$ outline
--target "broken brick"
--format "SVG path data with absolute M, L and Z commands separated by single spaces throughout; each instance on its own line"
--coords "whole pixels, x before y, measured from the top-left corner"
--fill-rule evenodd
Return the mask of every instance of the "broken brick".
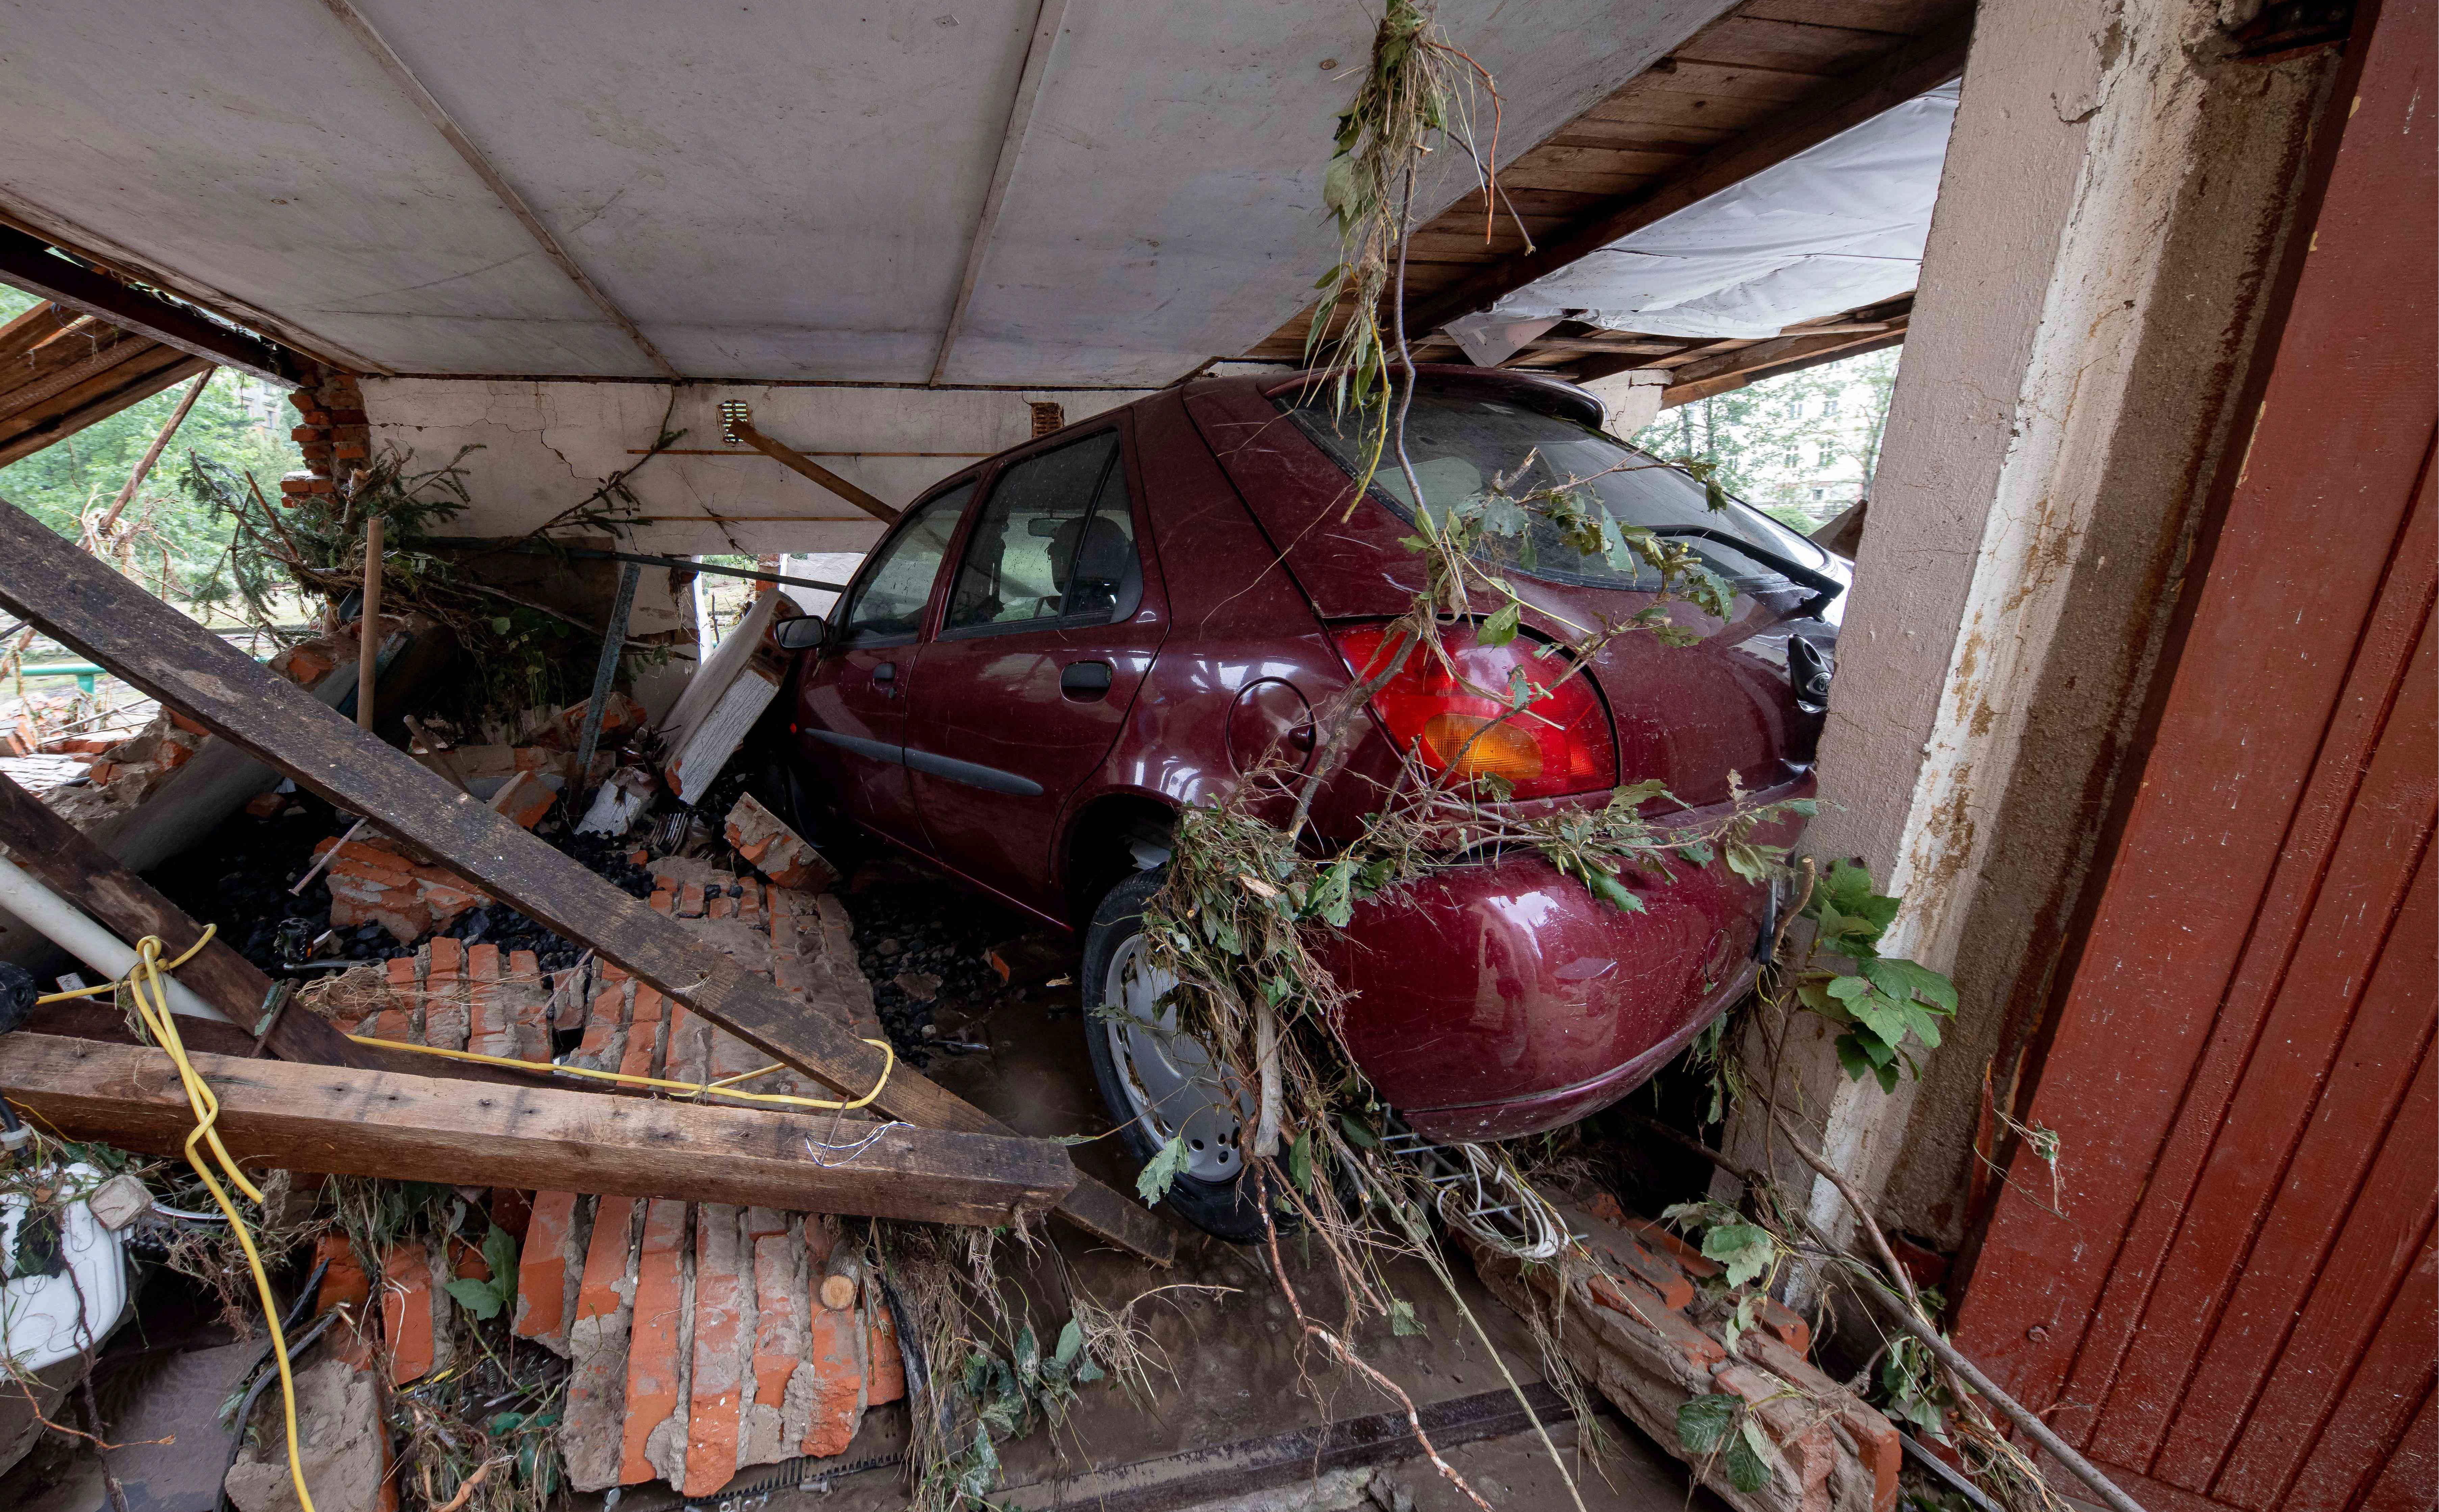
M 565 1302 L 570 1270 L 579 1263 L 575 1233 L 579 1199 L 570 1192 L 540 1192 L 535 1198 L 525 1241 L 521 1249 L 513 1330 L 518 1336 L 537 1340 L 558 1354 L 567 1354 Z
M 738 1209 L 724 1204 L 704 1203 L 698 1208 L 691 1372 L 686 1413 L 688 1427 L 682 1493 L 697 1497 L 719 1489 L 733 1477 L 738 1467 L 742 1393 L 740 1372 L 750 1340 L 741 1334 L 741 1311 L 748 1281 L 741 1263 Z
M 421 1378 L 435 1366 L 437 1349 L 434 1295 L 429 1254 L 420 1241 L 403 1241 L 392 1244 L 383 1256 L 382 1332 L 389 1351 L 392 1386 L 401 1386 Z
M 488 807 L 525 828 L 531 829 L 546 815 L 558 799 L 558 794 L 534 772 L 521 771 L 507 780 L 489 801 Z
M 681 1417 L 681 1343 L 684 1325 L 684 1255 L 687 1204 L 657 1199 L 649 1203 L 635 1284 L 625 1396 L 626 1408 L 619 1483 L 632 1485 L 665 1474 L 647 1454 L 656 1430 Z M 683 1442 L 681 1438 L 678 1468 L 682 1472 Z
M 726 817 L 724 836 L 744 859 L 778 886 L 815 892 L 828 891 L 838 880 L 837 871 L 817 850 L 751 794 L 741 797 Z

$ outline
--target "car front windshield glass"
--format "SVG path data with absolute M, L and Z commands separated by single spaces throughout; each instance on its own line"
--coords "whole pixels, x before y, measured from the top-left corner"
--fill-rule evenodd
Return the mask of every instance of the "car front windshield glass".
M 1730 499 L 1725 509 L 1711 509 L 1703 485 L 1685 473 L 1582 423 L 1535 410 L 1493 395 L 1424 388 L 1415 393 L 1404 421 L 1404 449 L 1414 475 L 1412 485 L 1393 451 L 1384 452 L 1371 483 L 1382 502 L 1411 523 L 1415 516 L 1414 484 L 1436 522 L 1501 478 L 1508 497 L 1577 480 L 1621 525 L 1644 526 L 1682 543 L 1727 579 L 1744 583 L 1781 583 L 1785 576 L 1768 560 L 1737 550 L 1728 542 L 1672 533 L 1703 529 L 1751 542 L 1759 549 L 1816 570 L 1832 560 L 1821 548 L 1742 503 Z M 1651 568 L 1576 552 L 1548 522 L 1537 516 L 1528 527 L 1529 545 L 1516 538 L 1489 536 L 1485 549 L 1505 569 L 1556 581 L 1649 591 L 1661 586 Z M 1361 476 L 1370 442 L 1357 415 L 1333 416 L 1326 397 L 1298 398 L 1285 404 L 1301 428 L 1352 476 Z

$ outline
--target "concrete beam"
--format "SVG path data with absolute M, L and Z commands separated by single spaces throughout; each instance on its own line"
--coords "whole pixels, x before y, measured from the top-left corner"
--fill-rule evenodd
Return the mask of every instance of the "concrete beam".
M 1829 799 L 1810 843 L 1820 856 L 1860 856 L 1907 900 L 1884 948 L 1955 976 L 1965 1005 L 1948 1045 L 1893 1096 L 1843 1078 L 1818 1021 L 1801 1020 L 1788 1033 L 1783 1088 L 1815 1114 L 1826 1150 L 1876 1198 L 1884 1220 L 1949 1246 L 1961 1241 L 1985 1068 L 2004 1109 L 2021 1050 L 2040 1012 L 2148 686 L 2188 546 L 2215 475 L 2244 441 L 2238 392 L 2285 239 L 2329 55 L 2236 61 L 2205 0 L 1990 0 L 1982 5 L 1850 601 L 1821 768 Z M 1781 1173 L 1826 1225 L 1848 1221 L 1840 1198 L 1799 1168 Z M 1758 1159 L 1759 1130 L 1742 1129 L 1737 1146 Z
M 954 347 L 965 329 L 981 272 L 988 258 L 1010 185 L 1024 151 L 1054 48 L 1064 25 L 1067 0 L 1041 0 L 987 195 L 970 238 L 952 310 L 946 325 L 929 378 L 931 384 L 943 383 Z

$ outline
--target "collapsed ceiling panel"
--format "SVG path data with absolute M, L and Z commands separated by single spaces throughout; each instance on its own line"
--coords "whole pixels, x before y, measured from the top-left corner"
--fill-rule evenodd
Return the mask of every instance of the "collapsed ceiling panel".
M 1788 328 L 1908 293 L 1915 287 L 1959 89 L 1945 84 L 1646 227 L 1499 300 L 1491 311 L 1451 322 L 1447 329 L 1481 361 L 1496 362 L 1538 333 L 1524 323 L 1573 318 L 1605 329 L 1682 337 L 1770 337 Z

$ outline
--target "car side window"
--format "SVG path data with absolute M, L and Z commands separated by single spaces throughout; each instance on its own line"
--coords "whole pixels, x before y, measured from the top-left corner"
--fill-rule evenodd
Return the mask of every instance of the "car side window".
M 840 617 L 843 644 L 855 647 L 913 641 L 920 631 L 923 612 L 960 516 L 974 493 L 970 483 L 917 505 L 909 520 L 888 540 Z
M 1132 614 L 1141 597 L 1141 573 L 1116 431 L 1106 431 L 1017 463 L 1002 472 L 975 523 L 951 600 L 943 635 L 984 634 L 1059 622 L 1109 623 Z

